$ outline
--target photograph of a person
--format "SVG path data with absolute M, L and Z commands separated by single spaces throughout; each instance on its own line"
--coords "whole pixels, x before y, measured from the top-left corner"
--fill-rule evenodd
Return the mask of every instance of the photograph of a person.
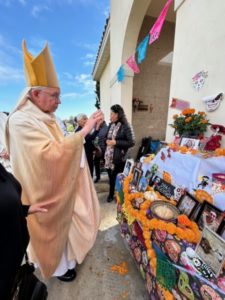
M 149 170 L 147 170 L 145 174 L 145 178 L 149 181 L 152 175 L 152 172 Z
M 177 204 L 177 207 L 181 213 L 186 215 L 190 218 L 192 217 L 195 211 L 199 204 L 199 203 L 192 195 L 187 192 L 180 198 L 180 199 Z
M 130 174 L 132 171 L 134 164 L 134 160 L 132 159 L 127 159 L 125 165 L 123 172 L 124 175 L 126 176 L 130 175 Z
M 200 141 L 199 139 L 195 139 L 186 137 L 184 137 L 181 139 L 180 146 L 184 146 L 191 149 L 196 149 L 196 151 L 199 147 Z
M 143 192 L 145 192 L 147 188 L 148 184 L 148 179 L 147 181 L 146 177 L 142 176 L 140 180 L 139 181 L 138 187 L 138 191 Z
M 211 230 L 216 232 L 218 229 L 223 220 L 224 216 L 222 211 L 213 205 L 205 201 L 204 201 L 200 210 L 195 220 L 201 230 L 203 230 L 205 226 L 206 226 L 211 229 Z
M 142 170 L 139 169 L 135 167 L 133 173 L 133 178 L 131 184 L 135 187 L 137 188 L 141 177 L 142 175 Z
M 222 267 L 224 263 L 225 257 L 225 241 L 217 234 L 211 230 L 207 227 L 205 227 L 203 231 L 201 239 L 195 250 L 195 251 L 206 264 L 211 267 L 212 270 L 215 274 L 215 276 L 218 276 Z

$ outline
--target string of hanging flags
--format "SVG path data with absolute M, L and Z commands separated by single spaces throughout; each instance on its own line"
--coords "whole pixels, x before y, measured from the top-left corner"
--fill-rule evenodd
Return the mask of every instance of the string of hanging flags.
M 169 8 L 173 0 L 167 0 L 167 1 L 156 21 L 150 30 L 148 34 L 139 44 L 135 52 L 135 54 L 132 54 L 126 61 L 126 65 L 136 74 L 140 72 L 140 70 L 138 64 L 141 64 L 144 59 L 145 59 L 147 52 L 148 46 L 150 45 L 158 39 L 160 35 L 166 16 Z M 125 72 L 124 65 L 121 65 L 117 73 L 117 81 L 122 82 L 124 78 L 125 74 Z M 136 59 L 136 53 L 137 55 L 137 62 Z

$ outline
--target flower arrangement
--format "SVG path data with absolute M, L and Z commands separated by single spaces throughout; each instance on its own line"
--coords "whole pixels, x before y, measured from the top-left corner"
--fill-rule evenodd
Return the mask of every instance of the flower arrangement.
M 178 217 L 178 226 L 174 225 L 173 223 L 167 222 L 154 218 L 149 220 L 147 216 L 147 210 L 151 204 L 151 200 L 145 200 L 141 205 L 140 210 L 134 209 L 131 203 L 132 200 L 136 198 L 143 198 L 145 194 L 138 192 L 129 194 L 129 186 L 131 178 L 130 176 L 125 178 L 123 187 L 124 197 L 124 205 L 126 209 L 126 213 L 132 215 L 130 216 L 139 221 L 144 229 L 144 231 L 150 231 L 155 229 L 164 230 L 173 235 L 177 235 L 180 239 L 184 239 L 191 243 L 197 243 L 200 239 L 200 232 L 196 223 L 189 220 L 186 216 L 182 215 L 182 217 Z
M 190 108 L 192 109 L 184 109 L 181 113 L 180 115 L 173 115 L 174 123 L 169 125 L 174 128 L 174 134 L 178 134 L 180 137 L 184 135 L 191 136 L 203 136 L 204 132 L 206 132 L 208 124 L 209 125 L 210 125 L 209 121 L 206 117 L 206 116 L 205 112 L 200 112 L 196 113 L 194 108 Z

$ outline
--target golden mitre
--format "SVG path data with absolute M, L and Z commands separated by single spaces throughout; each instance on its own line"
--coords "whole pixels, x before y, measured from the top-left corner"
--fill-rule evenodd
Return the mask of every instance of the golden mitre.
M 23 40 L 22 44 L 22 48 L 24 56 L 24 66 L 25 74 L 27 85 L 33 87 L 33 86 L 54 87 L 59 87 L 59 84 L 53 62 L 51 56 L 49 48 L 47 42 L 43 49 L 37 56 L 33 57 L 27 50 L 25 40 Z

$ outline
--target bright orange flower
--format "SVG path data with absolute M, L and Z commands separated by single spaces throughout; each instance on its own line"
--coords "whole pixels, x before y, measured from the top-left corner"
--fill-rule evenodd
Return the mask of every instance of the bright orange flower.
M 195 113 L 195 109 L 185 109 L 182 111 L 182 115 L 190 115 Z
M 204 112 L 199 111 L 198 114 L 204 116 L 207 114 Z
M 185 123 L 189 123 L 192 119 L 191 117 L 188 117 L 185 119 Z

